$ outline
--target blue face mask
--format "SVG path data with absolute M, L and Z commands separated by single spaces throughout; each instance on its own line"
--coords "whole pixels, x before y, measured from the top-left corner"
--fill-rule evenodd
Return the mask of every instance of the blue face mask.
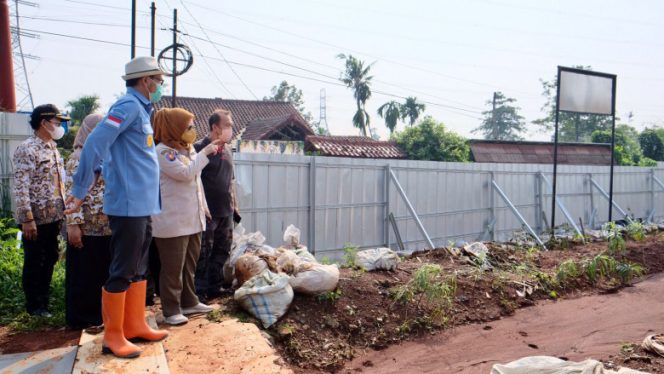
M 160 84 L 158 84 L 155 92 L 151 93 L 150 94 L 150 100 L 152 103 L 156 103 L 159 102 L 163 94 L 163 86 Z

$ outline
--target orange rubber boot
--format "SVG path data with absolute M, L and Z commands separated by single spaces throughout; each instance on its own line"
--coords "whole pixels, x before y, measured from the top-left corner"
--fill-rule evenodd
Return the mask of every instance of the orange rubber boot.
M 125 300 L 126 292 L 114 293 L 110 293 L 102 288 L 102 316 L 104 324 L 104 332 L 102 348 L 102 353 L 111 353 L 120 358 L 133 358 L 138 357 L 141 353 L 141 349 L 127 340 L 124 336 L 123 331 L 123 326 L 125 311 Z
M 147 281 L 142 281 L 130 283 L 127 293 L 125 308 L 124 325 L 123 329 L 125 338 L 130 339 L 150 341 L 159 341 L 168 336 L 167 330 L 156 330 L 151 328 L 147 323 L 145 317 L 145 305 Z

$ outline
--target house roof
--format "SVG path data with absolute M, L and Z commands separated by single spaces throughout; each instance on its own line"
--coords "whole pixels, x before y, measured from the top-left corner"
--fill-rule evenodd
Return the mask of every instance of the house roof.
M 248 123 L 242 136 L 242 140 L 299 140 L 303 141 L 307 135 L 314 135 L 314 133 L 308 125 L 300 117 L 289 113 L 289 115 L 270 118 L 253 120 Z
M 234 140 L 240 139 L 248 123 L 255 120 L 289 116 L 294 116 L 300 121 L 306 125 L 306 123 L 296 108 L 289 102 L 248 100 L 232 100 L 216 98 L 177 97 L 176 102 L 176 106 L 187 110 L 195 115 L 194 124 L 197 131 L 197 140 L 205 137 L 209 132 L 208 119 L 213 112 L 218 109 L 224 109 L 231 112 L 234 120 L 233 135 Z M 171 107 L 171 96 L 163 96 L 161 100 L 155 105 L 155 109 L 167 108 Z
M 305 142 L 305 151 L 312 152 L 317 152 L 322 155 L 327 156 L 365 158 L 384 158 L 403 159 L 407 156 L 394 142 L 374 140 L 370 138 L 361 136 L 321 136 L 311 135 L 306 137 Z
M 550 142 L 506 141 L 484 140 L 470 140 L 470 149 L 475 162 L 496 163 L 518 163 L 553 164 L 554 143 Z M 611 159 L 610 144 L 584 143 L 558 143 L 558 164 L 587 165 L 610 165 Z

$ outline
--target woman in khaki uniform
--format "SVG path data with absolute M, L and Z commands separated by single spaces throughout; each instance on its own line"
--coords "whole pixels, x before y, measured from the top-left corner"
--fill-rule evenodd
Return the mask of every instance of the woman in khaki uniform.
M 155 140 L 159 143 L 156 149 L 160 170 L 160 188 L 162 207 L 161 213 L 152 217 L 153 238 L 156 244 L 161 262 L 161 270 L 159 278 L 161 303 L 166 324 L 177 325 L 188 322 L 186 314 L 203 313 L 210 312 L 212 308 L 200 302 L 195 292 L 194 283 L 194 276 L 201 245 L 201 233 L 206 229 L 206 220 L 209 214 L 200 178 L 201 171 L 209 162 L 208 156 L 217 154 L 219 142 L 214 142 L 196 153 L 192 145 L 196 138 L 196 133 L 193 123 L 194 115 L 181 108 L 166 108 L 157 112 L 154 118 Z

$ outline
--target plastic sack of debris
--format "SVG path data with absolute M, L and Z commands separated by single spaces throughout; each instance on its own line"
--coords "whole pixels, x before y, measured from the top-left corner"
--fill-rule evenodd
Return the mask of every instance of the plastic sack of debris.
M 312 295 L 316 295 L 332 291 L 336 289 L 339 281 L 339 270 L 337 265 L 327 265 L 304 263 L 297 273 L 293 274 L 290 278 L 289 282 L 295 292 Z
M 462 250 L 468 255 L 473 264 L 479 266 L 482 271 L 493 269 L 489 260 L 488 255 L 489 250 L 487 246 L 481 242 L 476 242 L 465 245 Z
M 496 364 L 492 366 L 491 374 L 585 374 L 589 373 L 596 374 L 646 374 L 643 372 L 626 368 L 622 368 L 617 371 L 604 368 L 602 363 L 598 361 L 590 359 L 580 362 L 565 361 L 555 357 L 545 356 L 531 356 L 514 361 L 504 365 L 500 364 Z
M 290 275 L 296 272 L 296 269 L 298 269 L 303 261 L 300 258 L 294 251 L 290 250 L 280 247 L 275 250 L 277 270 L 279 272 L 285 273 Z
M 239 286 L 243 285 L 246 281 L 268 269 L 268 264 L 265 259 L 252 253 L 244 253 L 236 260 L 234 274 L 237 281 L 237 285 Z
M 300 229 L 291 224 L 286 229 L 283 237 L 284 243 L 281 247 L 292 250 L 296 251 L 296 253 L 304 259 L 310 262 L 316 262 L 315 257 L 308 252 L 307 246 L 301 244 L 300 238 L 301 234 Z
M 379 270 L 394 270 L 397 266 L 400 260 L 398 254 L 389 248 L 376 248 L 374 249 L 370 249 L 357 252 L 355 260 L 356 265 L 361 267 L 368 271 Z
M 260 320 L 263 326 L 267 328 L 274 324 L 278 319 L 286 313 L 293 299 L 294 294 L 287 275 L 274 273 L 268 270 L 262 273 L 253 277 L 244 283 L 240 288 L 235 291 L 234 298 L 241 306 L 255 317 Z
M 654 335 L 648 335 L 644 340 L 642 344 L 643 348 L 648 351 L 656 354 L 660 356 L 664 357 L 664 334 L 656 334 L 658 335 L 652 334 Z

